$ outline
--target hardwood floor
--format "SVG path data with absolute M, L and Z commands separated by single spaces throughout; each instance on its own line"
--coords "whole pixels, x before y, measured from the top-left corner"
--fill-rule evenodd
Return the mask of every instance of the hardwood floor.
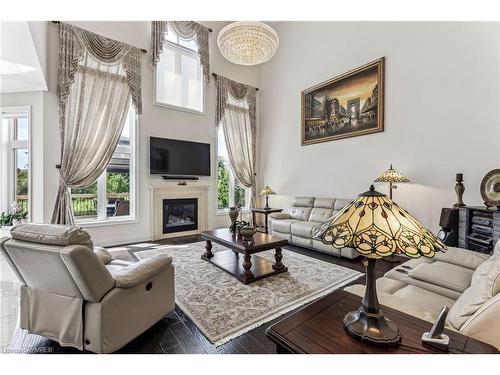
M 205 353 L 214 354 L 273 354 L 277 352 L 275 346 L 265 335 L 265 330 L 277 321 L 294 312 L 290 312 L 258 327 L 236 338 L 221 346 L 216 347 L 207 340 L 203 334 L 197 327 L 176 304 L 175 310 L 170 313 L 147 331 L 124 347 L 117 353 L 130 354 L 136 353 L 149 354 L 201 354 Z M 44 353 L 85 353 L 72 348 L 62 347 L 57 343 L 40 336 L 27 334 L 25 330 L 17 329 L 9 349 L 10 352 L 43 354 Z M 364 272 L 364 268 L 360 258 L 353 260 L 333 256 L 290 245 L 284 249 L 309 256 L 342 266 Z M 173 244 L 183 244 L 201 241 L 200 236 L 191 236 L 161 241 L 158 243 Z M 377 278 L 398 264 L 381 261 L 377 265 Z M 359 279 L 352 283 L 360 283 Z

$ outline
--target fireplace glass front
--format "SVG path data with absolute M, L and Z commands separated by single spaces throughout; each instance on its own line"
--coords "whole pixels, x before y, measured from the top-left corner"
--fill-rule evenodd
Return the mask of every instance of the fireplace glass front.
M 198 198 L 191 198 L 189 199 L 163 199 L 163 234 L 169 233 L 198 230 Z

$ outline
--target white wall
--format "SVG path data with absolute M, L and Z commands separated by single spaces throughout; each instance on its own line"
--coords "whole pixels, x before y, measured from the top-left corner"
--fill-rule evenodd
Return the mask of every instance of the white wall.
M 173 110 L 153 105 L 153 72 L 150 67 L 150 54 L 145 54 L 143 58 L 142 80 L 143 112 L 139 125 L 138 196 L 137 223 L 89 228 L 95 242 L 104 245 L 122 244 L 150 239 L 150 184 L 175 184 L 175 182 L 166 183 L 159 177 L 149 176 L 148 145 L 150 136 L 172 138 L 210 143 L 212 151 L 212 161 L 215 160 L 215 86 L 213 78 L 207 86 L 206 103 L 206 111 L 203 115 Z M 44 96 L 45 111 L 44 116 L 45 134 L 44 141 L 45 187 L 44 220 L 49 223 L 52 213 L 52 208 L 57 190 L 58 176 L 54 165 L 59 162 L 58 116 L 56 98 L 58 29 L 57 25 L 49 24 L 48 80 L 49 92 Z M 150 22 L 70 22 L 75 25 L 117 40 L 150 50 Z M 227 23 L 223 22 L 204 23 L 214 30 L 210 35 L 210 70 L 224 75 L 235 80 L 255 86 L 259 84 L 259 71 L 257 67 L 243 67 L 227 62 L 218 52 L 216 38 L 218 31 Z M 213 168 L 211 177 L 202 177 L 198 184 L 210 185 L 209 196 L 209 228 L 226 225 L 227 215 L 219 216 L 215 215 L 215 168 Z M 187 182 L 192 185 L 198 182 Z
M 261 182 L 270 186 L 280 195 L 271 197 L 272 206 L 287 206 L 292 196 L 323 196 L 350 198 L 366 190 L 376 177 L 392 164 L 413 182 L 399 185 L 393 198 L 432 230 L 437 230 L 441 207 L 450 207 L 455 201 L 454 184 L 456 172 L 464 172 L 466 190 L 464 200 L 467 205 L 482 204 L 479 189 L 481 179 L 489 170 L 500 167 L 500 23 L 400 23 L 365 22 L 353 23 L 331 22 L 280 22 L 276 27 L 280 40 L 278 52 L 271 62 L 263 64 L 261 74 Z M 377 58 L 386 56 L 385 105 L 385 132 L 306 146 L 300 146 L 300 91 Z M 387 194 L 387 186 L 379 183 L 377 189 Z

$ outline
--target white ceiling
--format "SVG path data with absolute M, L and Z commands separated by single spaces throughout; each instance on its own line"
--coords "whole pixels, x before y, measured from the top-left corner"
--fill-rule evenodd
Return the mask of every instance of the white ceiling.
M 47 87 L 29 27 L 27 22 L 0 22 L 0 93 L 8 93 L 38 91 L 46 91 Z

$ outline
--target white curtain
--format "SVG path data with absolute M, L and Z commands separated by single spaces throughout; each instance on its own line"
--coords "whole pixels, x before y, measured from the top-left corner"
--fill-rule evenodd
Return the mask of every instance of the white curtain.
M 59 167 L 60 175 L 60 184 L 51 223 L 74 225 L 74 217 L 71 203 L 70 188 L 85 187 L 93 183 L 105 170 L 115 150 L 125 122 L 132 95 L 130 88 L 130 75 L 121 59 L 116 59 L 116 48 L 111 52 L 111 62 L 104 61 L 89 50 L 83 47 L 82 39 L 72 26 L 61 24 L 61 28 L 67 28 L 60 32 L 61 42 L 59 79 L 61 158 Z M 105 43 L 99 44 L 100 52 L 109 52 L 106 39 L 102 39 Z M 65 62 L 70 61 L 69 68 L 65 70 Z M 140 103 L 140 90 L 138 100 L 133 102 Z M 119 42 L 115 42 L 111 45 L 116 47 Z M 93 34 L 93 38 L 102 38 Z
M 216 122 L 218 126 L 222 126 L 226 144 L 230 166 L 237 180 L 244 186 L 252 189 L 251 207 L 255 207 L 257 199 L 256 184 L 256 135 L 255 112 L 255 100 L 256 102 L 255 88 L 233 81 L 221 76 L 217 76 L 217 99 Z

